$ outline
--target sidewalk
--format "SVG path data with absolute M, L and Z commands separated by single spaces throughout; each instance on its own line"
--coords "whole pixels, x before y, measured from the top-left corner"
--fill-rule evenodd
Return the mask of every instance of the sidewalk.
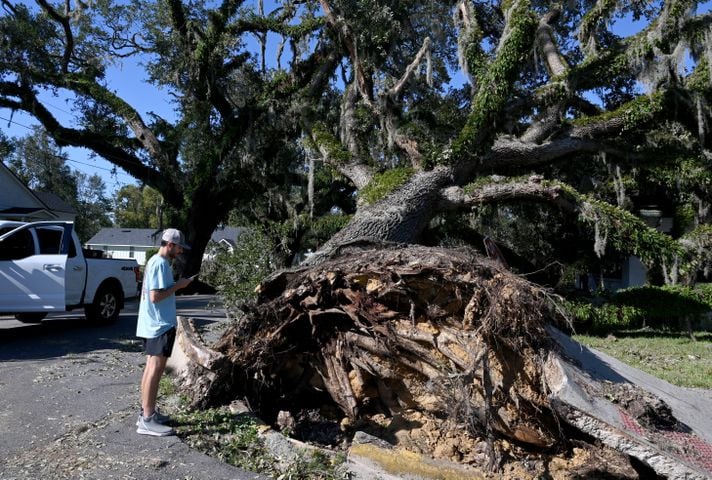
M 553 327 L 547 329 L 563 349 L 566 362 L 552 356 L 547 365 L 548 383 L 554 402 L 563 418 L 576 427 L 622 453 L 632 456 L 652 467 L 658 475 L 668 478 L 692 480 L 712 479 L 712 418 L 710 414 L 711 391 L 678 387 L 626 364 L 597 350 L 584 347 Z

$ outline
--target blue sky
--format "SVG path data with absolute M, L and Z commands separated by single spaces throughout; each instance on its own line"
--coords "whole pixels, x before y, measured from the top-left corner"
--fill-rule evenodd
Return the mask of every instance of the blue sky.
M 143 115 L 145 119 L 148 112 L 153 112 L 169 120 L 175 119 L 170 97 L 167 92 L 145 82 L 145 73 L 135 59 L 125 59 L 122 65 L 113 67 L 108 70 L 107 77 L 110 87 Z M 65 148 L 64 152 L 69 156 L 71 168 L 90 175 L 99 174 L 105 181 L 107 188 L 107 194 L 111 195 L 123 185 L 136 184 L 136 180 L 119 168 L 114 176 L 110 173 L 114 168 L 113 164 L 99 157 L 92 156 L 90 151 L 80 148 Z M 30 126 L 38 124 L 33 118 L 21 112 L 15 112 L 13 117 L 8 109 L 0 109 L 0 129 L 7 135 L 13 137 L 22 137 L 30 133 Z M 62 97 L 54 97 L 47 93 L 44 97 L 50 110 L 61 121 L 69 118 L 70 107 Z M 619 35 L 628 36 L 638 32 L 645 26 L 646 22 L 642 21 L 635 22 L 628 18 L 616 21 L 612 28 Z M 268 37 L 268 51 L 276 49 L 278 38 L 275 34 Z M 251 36 L 247 39 L 248 47 L 256 51 L 258 47 L 257 40 Z M 708 12 L 712 4 L 711 0 L 699 6 L 698 12 Z M 268 66 L 275 66 L 275 57 L 267 58 Z M 283 62 L 290 56 L 285 50 Z M 265 9 L 268 9 L 271 2 L 267 1 Z
M 137 108 L 142 115 L 146 115 L 150 110 L 169 119 L 174 117 L 173 110 L 166 92 L 158 89 L 154 86 L 142 81 L 144 74 L 142 69 L 133 61 L 125 61 L 123 66 L 109 68 L 107 76 L 110 86 L 116 90 L 127 102 Z M 62 150 L 69 156 L 69 166 L 74 170 L 78 170 L 89 175 L 98 174 L 103 178 L 106 184 L 108 194 L 113 195 L 114 191 L 126 184 L 136 184 L 136 180 L 121 169 L 117 169 L 116 175 L 111 175 L 114 165 L 100 157 L 92 156 L 90 151 L 82 148 L 67 147 Z M 28 135 L 31 131 L 31 126 L 39 124 L 31 116 L 20 111 L 15 112 L 10 118 L 11 112 L 6 109 L 0 109 L 0 130 L 10 137 L 22 137 Z M 65 99 L 45 93 L 41 96 L 46 100 L 46 107 L 61 121 L 71 118 L 70 113 L 71 108 L 66 103 Z
M 148 120 L 147 113 L 152 112 L 170 121 L 175 119 L 171 98 L 166 91 L 146 82 L 146 74 L 136 58 L 123 59 L 123 64 L 108 68 L 106 77 L 110 88 L 114 90 L 143 116 L 144 120 Z M 69 167 L 89 175 L 98 174 L 105 180 L 108 195 L 113 195 L 115 191 L 127 184 L 138 184 L 136 180 L 121 169 L 116 168 L 116 174 L 111 175 L 116 166 L 84 148 L 66 147 L 62 150 L 69 156 Z M 13 113 L 7 109 L 0 108 L 0 130 L 10 137 L 23 137 L 31 133 L 31 127 L 39 123 L 30 116 L 20 111 Z M 41 97 L 51 112 L 62 122 L 70 118 L 71 107 L 66 104 L 66 98 L 58 97 L 45 92 Z M 257 39 L 252 35 L 246 38 L 248 47 L 253 51 L 259 51 Z M 275 50 L 280 38 L 271 33 L 268 38 L 268 45 Z M 268 68 L 276 66 L 276 57 L 268 57 L 266 60 Z M 287 61 L 291 50 L 288 45 L 285 45 L 282 61 Z M 268 0 L 264 2 L 266 11 L 275 3 Z M 255 5 L 255 10 L 257 4 L 254 0 L 245 3 Z

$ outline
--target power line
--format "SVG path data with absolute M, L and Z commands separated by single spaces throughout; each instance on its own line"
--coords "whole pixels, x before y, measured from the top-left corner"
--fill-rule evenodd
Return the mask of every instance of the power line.
M 72 112 L 70 112 L 59 107 L 51 103 L 44 101 L 43 103 L 48 106 L 51 107 L 56 110 L 67 114 L 72 116 Z
M 101 167 L 97 165 L 94 165 L 76 160 L 68 159 L 64 159 L 67 161 L 74 163 L 91 167 L 97 169 L 106 171 L 116 175 L 121 175 L 130 178 L 134 178 L 129 175 L 118 173 L 120 172 L 113 170 L 115 169 L 109 168 Z
M 29 130 L 32 130 L 32 127 L 25 125 L 10 119 L 0 116 L 0 120 L 4 120 L 10 123 L 23 127 Z
M 113 175 L 120 175 L 134 180 L 134 178 L 129 175 L 120 173 L 115 169 L 111 168 L 107 168 L 96 165 L 89 164 L 84 162 L 67 158 L 61 157 L 54 154 L 50 154 L 54 157 L 64 161 L 67 161 L 97 169 L 109 172 Z M 10 119 L 0 116 L 0 119 L 27 129 L 32 130 L 33 128 Z

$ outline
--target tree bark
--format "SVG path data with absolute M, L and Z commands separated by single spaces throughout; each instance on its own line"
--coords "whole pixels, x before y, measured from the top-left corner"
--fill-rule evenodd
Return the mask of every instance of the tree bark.
M 429 171 L 417 173 L 404 185 L 374 204 L 360 208 L 351 222 L 329 240 L 316 254 L 309 258 L 307 264 L 315 264 L 337 254 L 340 246 L 361 240 L 383 242 L 415 243 L 435 213 L 442 189 L 453 181 L 451 167 L 441 166 Z

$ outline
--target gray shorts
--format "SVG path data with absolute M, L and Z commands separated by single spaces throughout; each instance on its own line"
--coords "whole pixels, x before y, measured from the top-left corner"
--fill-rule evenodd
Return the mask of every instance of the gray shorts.
M 172 328 L 159 336 L 154 338 L 144 338 L 144 350 L 147 355 L 170 357 L 175 342 L 176 332 L 176 328 Z

